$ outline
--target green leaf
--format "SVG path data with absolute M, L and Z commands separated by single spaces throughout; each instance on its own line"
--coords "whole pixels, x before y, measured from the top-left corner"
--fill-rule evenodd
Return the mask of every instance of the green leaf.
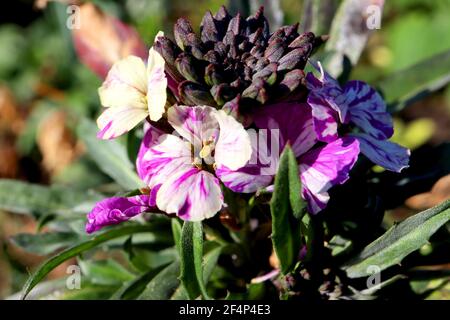
M 292 156 L 295 162 L 295 157 L 289 145 L 288 144 L 281 155 L 279 167 L 275 180 L 275 189 L 270 204 L 272 219 L 272 240 L 275 252 L 280 262 L 281 270 L 283 274 L 288 273 L 292 268 L 297 260 L 301 241 L 300 232 L 300 226 L 299 222 L 292 214 L 290 191 L 290 168 L 293 168 Z
M 126 148 L 116 140 L 101 140 L 96 137 L 98 129 L 92 121 L 85 119 L 83 119 L 80 123 L 77 131 L 79 136 L 86 146 L 90 156 L 96 163 L 101 170 L 115 180 L 120 185 L 126 189 L 135 189 L 143 186 L 143 183 L 135 172 L 134 167 L 128 158 Z
M 137 298 L 144 290 L 149 282 L 164 269 L 168 265 L 164 265 L 152 270 L 145 273 L 133 280 L 127 283 L 114 294 L 111 298 L 113 300 L 132 300 Z
M 114 228 L 94 236 L 90 239 L 84 242 L 75 245 L 65 250 L 44 262 L 28 280 L 24 286 L 23 290 L 22 299 L 24 299 L 33 288 L 37 284 L 50 272 L 55 268 L 65 261 L 80 254 L 81 253 L 96 247 L 110 240 L 138 233 L 155 231 L 155 227 L 150 224 L 145 225 L 126 225 Z
M 120 285 L 135 278 L 135 276 L 121 265 L 115 261 L 111 259 L 99 261 L 85 260 L 80 260 L 78 263 L 81 269 L 82 273 L 92 284 L 101 285 Z
M 73 215 L 75 213 L 85 213 L 92 209 L 95 203 L 101 200 L 103 196 L 91 191 L 81 191 L 61 186 L 54 185 L 50 187 L 13 180 L 4 179 L 0 179 L 0 209 L 22 214 L 32 214 L 36 215 L 49 214 Z
M 182 226 L 179 220 L 177 219 L 171 219 L 172 235 L 173 233 L 174 242 L 176 246 L 177 252 L 179 254 L 181 254 L 181 240 Z
M 331 26 L 330 37 L 326 44 L 325 48 L 327 52 L 332 52 L 333 56 L 326 67 L 328 72 L 335 77 L 340 76 L 343 71 L 343 67 L 345 62 L 345 58 L 349 59 L 352 65 L 356 65 L 366 45 L 368 38 L 372 31 L 367 26 L 367 14 L 366 10 L 371 3 L 367 0 L 344 0 L 339 7 Z
M 343 266 L 349 277 L 354 278 L 363 277 L 371 275 L 370 271 L 372 266 L 376 266 L 382 270 L 392 266 L 401 262 L 404 257 L 426 244 L 430 236 L 435 233 L 438 229 L 450 220 L 450 199 L 442 204 L 417 214 L 390 228 L 386 233 L 363 249 L 357 256 Z
M 180 271 L 180 262 L 177 260 L 172 263 L 166 267 L 155 276 L 147 285 L 144 291 L 139 295 L 138 299 L 143 300 L 166 300 L 171 299 L 174 294 L 179 290 L 181 290 L 179 277 Z
M 396 112 L 400 111 L 405 107 L 418 100 L 423 98 L 428 95 L 443 87 L 450 82 L 450 50 L 434 56 L 409 68 L 397 72 L 378 82 L 376 86 L 381 90 L 388 105 L 389 112 Z
M 301 219 L 305 211 L 306 204 L 301 195 L 302 193 L 301 191 L 302 187 L 299 173 L 298 168 L 298 163 L 292 150 L 288 154 L 288 165 L 289 187 L 289 199 L 293 214 L 297 219 Z
M 47 255 L 52 253 L 60 249 L 67 247 L 80 240 L 80 236 L 73 232 L 45 232 L 47 233 L 31 234 L 19 234 L 15 235 L 10 238 L 12 243 L 17 246 L 28 252 L 33 253 L 39 255 Z
M 200 294 L 203 298 L 208 299 L 203 277 L 203 269 L 202 265 L 203 251 L 203 230 L 201 222 L 193 222 L 185 221 L 183 225 L 180 242 L 181 244 L 181 270 L 180 279 L 190 299 L 196 299 Z

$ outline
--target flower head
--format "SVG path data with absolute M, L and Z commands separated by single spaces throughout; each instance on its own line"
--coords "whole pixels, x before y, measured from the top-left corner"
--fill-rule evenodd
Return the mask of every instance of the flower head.
M 99 93 L 102 106 L 106 108 L 97 121 L 100 130 L 98 137 L 104 139 L 111 139 L 121 135 L 135 127 L 139 123 L 148 117 L 155 122 L 160 119 L 165 111 L 167 81 L 164 70 L 164 61 L 160 55 L 152 47 L 149 52 L 147 66 L 141 58 L 134 56 L 129 56 L 115 63 L 109 72 L 103 84 L 99 89 Z M 156 38 L 163 36 L 160 32 Z
M 312 109 L 314 128 L 319 140 L 325 142 L 332 142 L 339 137 L 339 129 L 344 127 L 346 131 L 355 131 L 349 135 L 359 140 L 362 153 L 368 157 L 371 161 L 389 170 L 399 172 L 408 166 L 410 151 L 388 140 L 394 133 L 392 117 L 387 111 L 385 102 L 377 91 L 362 81 L 350 81 L 343 87 L 324 70 L 320 64 L 312 63 L 320 72 L 321 76 L 317 79 L 311 72 L 307 76 L 307 86 L 310 91 L 307 100 Z
M 161 210 L 167 213 L 173 213 L 185 220 L 196 221 L 211 217 L 217 213 L 223 205 L 223 196 L 219 181 L 214 173 L 217 167 L 226 167 L 230 170 L 237 170 L 246 164 L 251 155 L 251 145 L 249 136 L 241 124 L 223 111 L 219 111 L 209 106 L 172 106 L 168 112 L 168 121 L 175 130 L 175 134 L 166 134 L 152 127 L 148 129 L 139 153 L 137 164 L 139 174 L 152 191 L 150 202 L 155 204 Z
M 229 108 L 228 102 L 241 107 L 259 105 L 290 97 L 305 95 L 307 89 L 303 86 L 304 74 L 303 69 L 312 51 L 319 43 L 312 32 L 298 34 L 298 24 L 281 28 L 274 33 L 270 33 L 268 23 L 261 8 L 256 14 L 245 19 L 239 14 L 232 17 L 223 6 L 215 15 L 208 11 L 203 18 L 200 28 L 200 35 L 196 34 L 188 21 L 182 18 L 178 20 L 174 27 L 175 42 L 167 37 L 160 37 L 155 44 L 155 48 L 166 60 L 166 70 L 179 83 L 177 89 L 181 103 L 191 105 L 205 105 Z

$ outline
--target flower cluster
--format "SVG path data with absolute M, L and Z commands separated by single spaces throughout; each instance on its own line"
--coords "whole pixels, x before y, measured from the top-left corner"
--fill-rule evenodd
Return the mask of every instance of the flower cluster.
M 370 86 L 360 81 L 350 81 L 343 87 L 310 58 L 312 51 L 321 42 L 312 33 L 298 34 L 296 25 L 284 27 L 271 34 L 261 8 L 254 16 L 244 19 L 239 15 L 231 17 L 224 7 L 216 14 L 207 13 L 202 21 L 200 37 L 195 34 L 188 21 L 180 19 L 174 27 L 175 42 L 159 32 L 146 62 L 135 56 L 126 57 L 113 65 L 99 91 L 102 105 L 106 108 L 98 120 L 99 138 L 110 139 L 126 133 L 143 121 L 145 133 L 136 162 L 138 175 L 147 186 L 146 192 L 132 197 L 116 197 L 100 201 L 88 216 L 87 232 L 93 232 L 105 226 L 121 222 L 147 211 L 157 211 L 175 215 L 185 220 L 198 221 L 212 217 L 226 205 L 223 192 L 225 187 L 236 193 L 254 193 L 263 189 L 271 192 L 280 154 L 286 145 L 290 145 L 297 159 L 302 188 L 302 196 L 306 200 L 309 214 L 316 214 L 327 206 L 330 188 L 348 181 L 351 170 L 361 152 L 373 162 L 391 171 L 399 171 L 408 166 L 409 153 L 407 149 L 388 141 L 393 133 L 392 119 L 381 96 Z M 316 77 L 313 73 L 305 74 L 303 69 L 308 61 L 318 69 L 320 76 Z

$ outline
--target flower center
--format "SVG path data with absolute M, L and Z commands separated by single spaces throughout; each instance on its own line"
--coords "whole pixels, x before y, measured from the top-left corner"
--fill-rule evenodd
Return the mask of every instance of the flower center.
M 214 157 L 215 141 L 213 137 L 209 138 L 209 139 L 202 142 L 202 147 L 199 153 L 194 157 L 194 161 L 193 165 L 200 169 L 200 167 L 201 169 L 203 164 L 209 165 L 213 165 L 214 163 Z

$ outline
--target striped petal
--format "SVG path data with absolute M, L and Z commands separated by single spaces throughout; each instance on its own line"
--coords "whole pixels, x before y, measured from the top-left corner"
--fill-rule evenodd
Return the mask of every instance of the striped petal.
M 220 110 L 215 112 L 215 117 L 219 124 L 220 132 L 216 143 L 214 159 L 216 166 L 225 166 L 232 170 L 236 170 L 244 166 L 250 159 L 252 152 L 252 146 L 250 140 L 250 136 L 241 124 L 231 116 L 226 114 L 224 111 Z
M 159 209 L 165 212 L 175 214 L 184 220 L 193 221 L 200 221 L 214 216 L 223 206 L 223 196 L 218 179 L 208 172 L 200 170 L 196 168 L 191 168 L 180 170 L 175 174 L 171 175 L 162 185 L 158 192 L 156 202 Z
M 315 214 L 322 210 L 326 207 L 329 197 L 328 191 L 332 187 L 339 184 L 343 184 L 349 177 L 349 173 L 358 158 L 359 150 L 359 144 L 356 139 L 349 137 L 344 137 L 322 147 L 310 151 L 300 158 L 299 165 L 300 175 L 303 187 L 302 193 L 308 204 L 308 209 L 310 213 Z
M 350 121 L 353 123 L 366 133 L 377 139 L 388 139 L 394 134 L 392 116 L 386 111 L 386 105 L 383 99 L 378 92 L 367 84 L 361 81 L 349 81 L 345 87 L 345 94 L 348 99 L 348 105 L 350 116 Z
M 346 104 L 346 97 L 343 93 L 343 91 L 337 80 L 336 80 L 324 70 L 320 62 L 317 63 L 311 62 L 316 69 L 320 71 L 321 76 L 320 78 L 316 78 L 313 73 L 308 73 L 306 78 L 306 82 L 307 87 L 310 91 L 309 97 L 313 97 L 313 98 L 326 101 L 331 108 L 338 113 L 340 121 L 343 123 L 348 123 L 348 108 Z
M 145 109 L 129 107 L 129 106 L 108 108 L 104 110 L 104 111 L 97 120 L 97 124 L 100 130 L 97 134 L 97 137 L 101 139 L 113 139 L 129 131 L 142 121 L 147 117 L 147 113 Z
M 176 105 L 168 109 L 168 121 L 181 136 L 193 144 L 195 148 L 199 148 L 199 152 L 202 147 L 202 142 L 212 138 L 215 142 L 219 134 L 219 125 L 215 115 L 216 111 L 214 108 L 207 106 L 176 106 Z
M 151 189 L 156 188 L 172 176 L 180 171 L 189 169 L 193 167 L 192 164 L 191 147 L 189 143 L 176 136 L 167 134 L 163 134 L 155 140 L 150 142 L 153 143 L 143 155 L 139 162 L 139 172 L 141 178 Z
M 151 209 L 149 205 L 149 195 L 138 195 L 131 197 L 114 197 L 103 200 L 97 203 L 91 212 L 87 216 L 88 221 L 86 225 L 86 233 L 92 233 L 99 230 L 105 226 L 117 224 L 128 220 L 135 216 Z
M 307 100 L 312 109 L 312 113 L 313 119 L 314 130 L 317 136 L 318 140 L 325 142 L 332 142 L 338 138 L 338 115 L 336 111 L 330 107 L 327 101 L 318 98 L 310 95 Z
M 361 152 L 373 162 L 390 171 L 399 172 L 408 167 L 410 154 L 410 150 L 387 140 L 378 140 L 366 134 L 352 134 L 352 136 L 359 140 Z

